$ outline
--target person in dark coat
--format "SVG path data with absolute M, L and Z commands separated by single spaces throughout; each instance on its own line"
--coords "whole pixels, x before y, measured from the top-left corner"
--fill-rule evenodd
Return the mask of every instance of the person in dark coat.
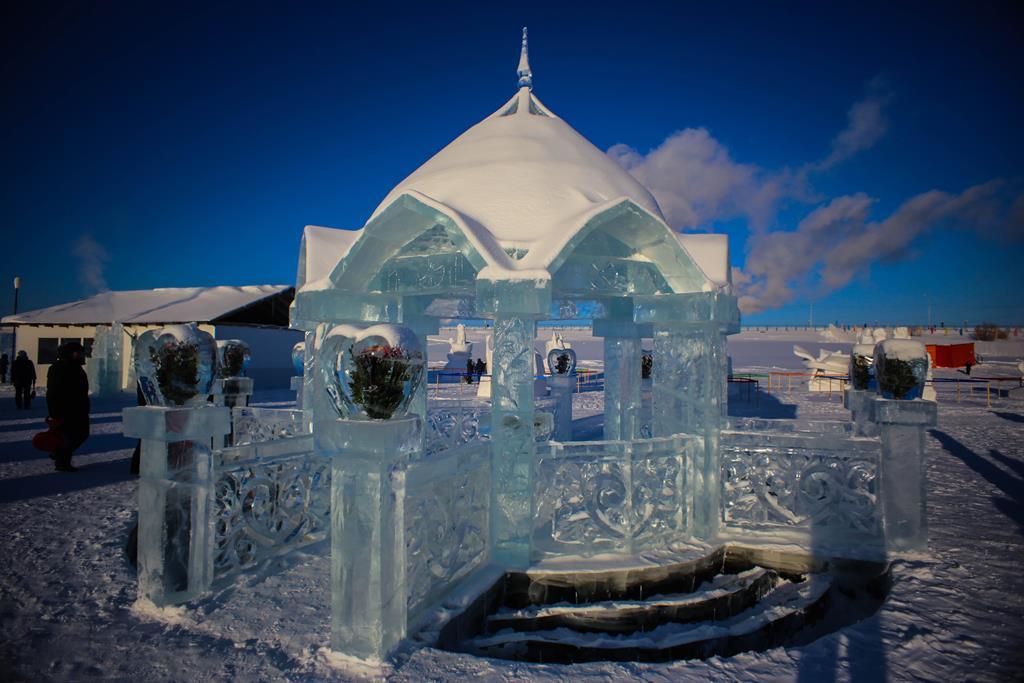
M 71 463 L 71 458 L 74 452 L 89 437 L 89 422 L 90 404 L 88 379 L 83 367 L 85 360 L 84 349 L 80 342 L 68 342 L 59 348 L 57 361 L 48 370 L 46 398 L 50 421 L 59 421 L 57 426 L 64 438 L 64 446 L 54 453 L 55 469 L 61 472 L 73 472 L 78 470 Z
M 465 380 L 467 384 L 472 384 L 473 380 L 474 365 L 473 361 L 470 357 L 467 361 Z
M 475 365 L 475 373 L 477 377 L 477 381 L 479 382 L 483 374 L 486 374 L 486 364 L 481 358 L 477 358 Z
M 11 367 L 11 381 L 15 389 L 16 409 L 29 409 L 36 380 L 36 374 L 34 365 L 25 351 L 19 351 Z
M 3 353 L 0 357 L 0 383 L 7 383 L 7 373 L 9 366 L 9 359 L 7 354 Z

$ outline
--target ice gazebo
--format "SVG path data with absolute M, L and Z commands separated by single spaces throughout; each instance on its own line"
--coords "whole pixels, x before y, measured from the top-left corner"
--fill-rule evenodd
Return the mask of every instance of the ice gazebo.
M 271 556 L 330 536 L 331 648 L 345 655 L 380 662 L 414 641 L 491 655 L 554 660 L 615 658 L 655 660 L 721 654 L 776 644 L 823 609 L 834 579 L 849 596 L 866 583 L 872 596 L 887 577 L 886 552 L 924 545 L 923 429 L 935 421 L 934 402 L 904 399 L 917 390 L 916 349 L 875 349 L 876 384 L 867 350 L 858 357 L 848 401 L 853 421 L 727 419 L 725 336 L 738 330 L 739 314 L 729 279 L 727 239 L 716 235 L 683 235 L 670 229 L 651 193 L 553 113 L 533 93 L 524 32 L 517 93 L 490 116 L 460 135 L 391 191 L 360 230 L 304 229 L 290 325 L 306 333 L 297 410 L 211 407 L 145 407 L 126 410 L 126 432 L 144 439 L 139 532 L 140 594 L 162 604 L 191 600 L 217 581 Z M 566 420 L 573 392 L 570 350 L 553 348 L 561 371 L 546 379 L 551 396 L 537 390 L 535 351 L 538 321 L 585 319 L 603 342 L 603 432 L 598 440 L 574 441 Z M 459 320 L 487 320 L 493 334 L 490 399 L 456 399 L 428 387 L 425 366 L 428 336 Z M 614 603 L 579 605 L 600 598 L 633 600 L 625 613 Z M 643 346 L 652 348 L 651 379 L 644 379 Z M 583 632 L 559 641 L 558 628 L 584 625 Z M 228 432 L 232 446 L 216 447 Z
M 409 537 L 384 539 L 421 507 L 395 502 L 399 496 L 432 498 L 425 507 L 450 506 L 441 517 L 415 523 L 453 526 L 451 538 L 415 538 L 416 543 L 451 545 L 423 550 L 435 560 L 454 554 L 468 564 L 489 561 L 508 568 L 524 568 L 545 556 L 602 552 L 633 554 L 692 536 L 709 537 L 716 533 L 719 516 L 719 433 L 722 423 L 726 374 L 725 335 L 738 330 L 738 309 L 728 281 L 726 238 L 701 238 L 698 262 L 683 236 L 668 227 L 656 201 L 642 185 L 544 105 L 534 94 L 524 38 L 517 93 L 494 113 L 462 134 L 392 190 L 360 231 L 305 228 L 291 325 L 307 331 L 308 396 L 318 448 L 335 457 L 336 501 L 343 498 L 341 533 L 334 538 L 342 566 L 336 569 L 350 583 L 336 609 L 353 618 L 391 620 L 379 611 L 415 609 L 414 601 L 396 608 L 390 598 L 418 580 L 388 563 L 403 563 Z M 430 442 L 446 426 L 434 418 L 422 373 L 407 417 L 371 422 L 340 419 L 315 367 L 336 362 L 332 346 L 326 358 L 316 353 L 335 326 L 397 325 L 417 336 L 422 350 L 443 317 L 493 320 L 492 398 L 488 415 L 445 415 L 448 425 L 484 440 L 439 440 L 451 448 L 431 449 Z M 593 318 L 593 334 L 603 337 L 605 372 L 604 440 L 581 445 L 542 440 L 545 422 L 534 396 L 534 349 L 538 320 L 584 317 Z M 383 654 L 394 642 L 362 642 L 367 636 L 348 624 L 335 645 L 361 655 Z M 641 339 L 653 338 L 654 369 L 650 404 L 645 411 L 641 398 Z M 423 493 L 413 490 L 417 469 L 440 468 L 440 460 L 452 459 L 445 479 Z M 599 487 L 593 519 L 581 522 L 592 501 L 573 502 L 571 490 Z M 432 566 L 430 579 L 447 584 L 466 567 Z M 461 525 L 474 525 L 480 553 L 469 557 Z M 402 629 L 393 624 L 371 639 L 400 637 Z M 430 595 L 451 586 L 429 586 Z

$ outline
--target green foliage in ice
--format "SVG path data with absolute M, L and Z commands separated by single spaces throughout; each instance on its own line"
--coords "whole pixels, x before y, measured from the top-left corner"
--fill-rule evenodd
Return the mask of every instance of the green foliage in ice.
M 168 341 L 158 347 L 150 349 L 150 359 L 153 364 L 157 383 L 163 396 L 174 404 L 179 406 L 198 394 L 199 374 L 199 349 L 197 345 L 188 341 Z
M 412 379 L 411 368 L 402 349 L 386 345 L 368 347 L 353 357 L 353 364 L 349 379 L 349 384 L 354 402 L 363 408 L 371 419 L 389 419 L 401 404 L 406 395 L 408 381 Z

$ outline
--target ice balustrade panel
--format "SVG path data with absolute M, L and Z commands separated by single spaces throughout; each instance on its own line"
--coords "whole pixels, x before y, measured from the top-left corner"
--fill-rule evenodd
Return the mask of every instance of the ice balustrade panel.
M 445 401 L 432 400 L 428 404 L 424 433 L 424 448 L 419 457 L 433 457 L 450 450 L 479 441 L 490 440 L 490 410 L 487 404 L 459 400 Z
M 701 437 L 675 435 L 670 437 L 624 441 L 552 443 L 536 460 L 533 532 L 533 552 L 535 557 L 566 555 L 591 555 L 610 552 L 626 554 L 663 547 L 687 535 L 686 470 L 688 461 L 703 444 Z
M 773 533 L 786 530 L 818 534 L 815 540 L 842 540 L 846 537 L 878 536 L 881 530 L 881 513 L 879 493 L 880 450 L 878 440 L 845 436 L 837 432 L 750 432 L 728 431 L 722 433 L 722 482 L 724 523 L 731 530 Z
M 248 407 L 234 407 L 232 411 L 232 426 L 234 437 L 234 445 L 254 444 L 298 436 L 309 432 L 309 422 L 303 410 Z
M 329 531 L 331 461 L 314 455 L 312 435 L 306 435 L 222 449 L 214 453 L 215 471 L 213 490 L 213 573 L 217 578 L 248 567 L 264 559 L 324 538 Z
M 432 606 L 462 579 L 486 561 L 488 549 L 491 473 L 488 443 L 478 442 L 441 458 L 410 463 L 406 483 L 405 515 L 407 603 L 410 623 L 416 620 L 422 611 Z

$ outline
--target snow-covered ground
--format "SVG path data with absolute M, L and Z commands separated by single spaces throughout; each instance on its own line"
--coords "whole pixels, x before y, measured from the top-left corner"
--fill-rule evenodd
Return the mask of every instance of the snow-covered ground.
M 75 459 L 78 474 L 55 474 L 50 459 L 32 449 L 29 438 L 43 427 L 44 407 L 42 399 L 29 411 L 16 411 L 6 385 L 0 396 L 0 680 L 347 680 L 352 672 L 334 667 L 323 649 L 329 634 L 329 546 L 322 542 L 290 557 L 273 561 L 183 608 L 159 610 L 136 602 L 134 574 L 121 549 L 132 520 L 137 483 L 127 472 L 133 442 L 120 436 L 119 410 L 133 400 L 95 402 L 92 436 Z M 1024 671 L 1024 395 L 993 396 L 990 408 L 983 392 L 964 390 L 957 404 L 951 383 L 940 390 L 939 426 L 929 434 L 929 552 L 894 558 L 892 592 L 875 616 L 805 646 L 699 661 L 652 664 L 541 665 L 495 661 L 424 648 L 403 661 L 389 676 L 396 681 L 480 679 L 500 681 L 725 680 L 1014 680 Z M 801 369 L 791 347 L 795 341 L 817 354 L 816 342 L 832 348 L 814 333 L 750 333 L 729 340 L 735 369 Z M 736 399 L 732 412 L 845 417 L 838 397 L 812 396 L 796 387 L 790 393 L 762 394 L 757 402 Z M 1012 340 L 981 354 L 997 362 L 1024 356 L 1024 344 Z M 577 394 L 578 416 L 600 414 L 600 393 Z M 572 339 L 582 358 L 600 359 L 600 340 Z M 974 375 L 1013 375 L 1008 361 L 976 367 Z M 257 401 L 280 404 L 291 400 L 287 392 L 257 394 Z M 966 378 L 955 370 L 942 370 L 937 376 Z

